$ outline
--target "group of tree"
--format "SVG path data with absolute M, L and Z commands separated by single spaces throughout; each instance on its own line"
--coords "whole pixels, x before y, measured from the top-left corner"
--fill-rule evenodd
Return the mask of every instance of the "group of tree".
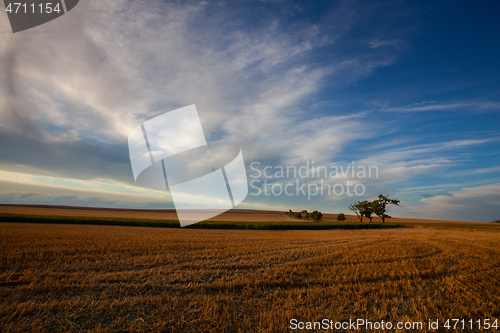
M 387 213 L 387 206 L 392 204 L 399 206 L 400 200 L 396 199 L 391 199 L 387 196 L 380 194 L 376 200 L 370 202 L 366 200 L 357 202 L 349 206 L 349 209 L 357 215 L 361 222 L 363 222 L 363 218 L 367 217 L 372 223 L 373 215 L 375 215 L 382 218 L 384 224 L 386 218 L 392 218 Z
M 300 212 L 293 212 L 290 208 L 289 213 L 289 215 L 299 219 L 302 218 L 304 218 L 308 220 L 311 219 L 317 222 L 321 221 L 323 215 L 322 213 L 318 211 L 308 212 L 307 210 L 303 210 Z M 304 215 L 304 216 L 302 215 L 303 213 Z

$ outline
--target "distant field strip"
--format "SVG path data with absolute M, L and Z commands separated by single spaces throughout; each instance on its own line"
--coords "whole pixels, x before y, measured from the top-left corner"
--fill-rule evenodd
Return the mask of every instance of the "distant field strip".
M 423 228 L 410 228 L 379 230 L 292 230 L 284 231 L 171 229 L 111 226 L 0 223 L 0 332 L 46 332 L 78 331 L 91 332 L 290 332 L 289 320 L 314 321 L 326 318 L 337 321 L 362 318 L 374 321 L 422 321 L 453 318 L 474 319 L 496 319 L 500 317 L 500 231 Z M 375 330 L 361 330 L 365 332 L 380 332 Z
M 263 221 L 254 222 L 240 221 L 206 221 L 191 225 L 185 228 L 194 229 L 239 229 L 262 230 L 317 230 L 340 229 L 376 229 L 397 228 L 404 227 L 404 224 L 390 223 L 380 223 L 334 222 L 282 221 L 271 221 L 267 222 Z M 106 225 L 129 226 L 155 227 L 168 228 L 180 228 L 179 222 L 175 220 L 161 220 L 105 217 L 82 217 L 74 216 L 13 214 L 0 214 L 0 222 L 35 223 L 72 224 Z

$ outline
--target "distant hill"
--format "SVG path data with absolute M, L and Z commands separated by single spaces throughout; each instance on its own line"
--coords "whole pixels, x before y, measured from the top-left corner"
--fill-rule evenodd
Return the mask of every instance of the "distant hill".
M 99 218 L 115 218 L 177 221 L 177 214 L 175 209 L 135 209 L 113 208 L 82 207 L 62 206 L 26 205 L 0 204 L 0 220 L 7 221 L 9 217 L 4 215 L 13 214 L 32 215 L 55 216 L 76 217 L 84 219 Z M 247 209 L 232 209 L 208 220 L 222 222 L 226 221 L 233 222 L 276 222 L 280 223 L 291 222 L 307 223 L 307 220 L 298 220 L 287 215 L 286 211 L 253 210 Z M 386 221 L 390 223 L 416 225 L 443 227 L 451 226 L 472 227 L 500 228 L 500 220 L 495 221 L 494 225 L 489 223 L 458 221 L 436 220 L 404 218 L 394 217 Z M 322 222 L 328 222 L 337 223 L 337 214 L 328 213 L 324 212 Z M 358 218 L 354 215 L 346 214 L 346 223 L 359 223 Z M 380 223 L 381 219 L 376 216 L 373 220 L 374 223 Z M 363 224 L 370 223 L 367 219 L 364 219 Z

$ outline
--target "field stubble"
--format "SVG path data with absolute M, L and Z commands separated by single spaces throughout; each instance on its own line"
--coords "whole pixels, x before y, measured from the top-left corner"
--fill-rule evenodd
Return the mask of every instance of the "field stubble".
M 317 321 L 326 318 L 336 321 L 364 318 L 374 321 L 426 321 L 430 319 L 460 318 L 469 319 L 498 318 L 500 314 L 499 275 L 500 232 L 480 230 L 417 228 L 383 230 L 358 230 L 288 231 L 165 229 L 133 227 L 0 223 L 1 264 L 0 269 L 0 332 L 48 331 L 81 331 L 101 332 L 132 331 L 199 332 L 288 332 L 291 318 L 303 321 Z

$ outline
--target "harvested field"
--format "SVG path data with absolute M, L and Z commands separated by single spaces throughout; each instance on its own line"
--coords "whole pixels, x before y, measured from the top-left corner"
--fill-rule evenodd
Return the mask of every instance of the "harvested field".
M 0 205 L 0 213 L 15 214 L 42 215 L 70 216 L 87 217 L 133 218 L 140 219 L 165 220 L 178 220 L 175 209 L 156 210 L 152 209 L 122 209 L 102 208 L 82 207 L 60 206 L 28 205 Z M 283 212 L 273 211 L 245 210 L 231 210 L 208 220 L 225 221 L 296 221 L 296 219 L 291 218 Z
M 122 331 L 206 332 L 290 332 L 290 320 L 317 321 L 327 318 L 336 321 L 363 318 L 375 321 L 412 322 L 451 318 L 470 319 L 497 319 L 500 315 L 500 279 L 498 272 L 500 261 L 500 230 L 416 228 L 383 230 L 263 231 L 174 229 L 104 226 L 0 223 L 0 332 L 48 331 L 65 331 L 115 332 Z

